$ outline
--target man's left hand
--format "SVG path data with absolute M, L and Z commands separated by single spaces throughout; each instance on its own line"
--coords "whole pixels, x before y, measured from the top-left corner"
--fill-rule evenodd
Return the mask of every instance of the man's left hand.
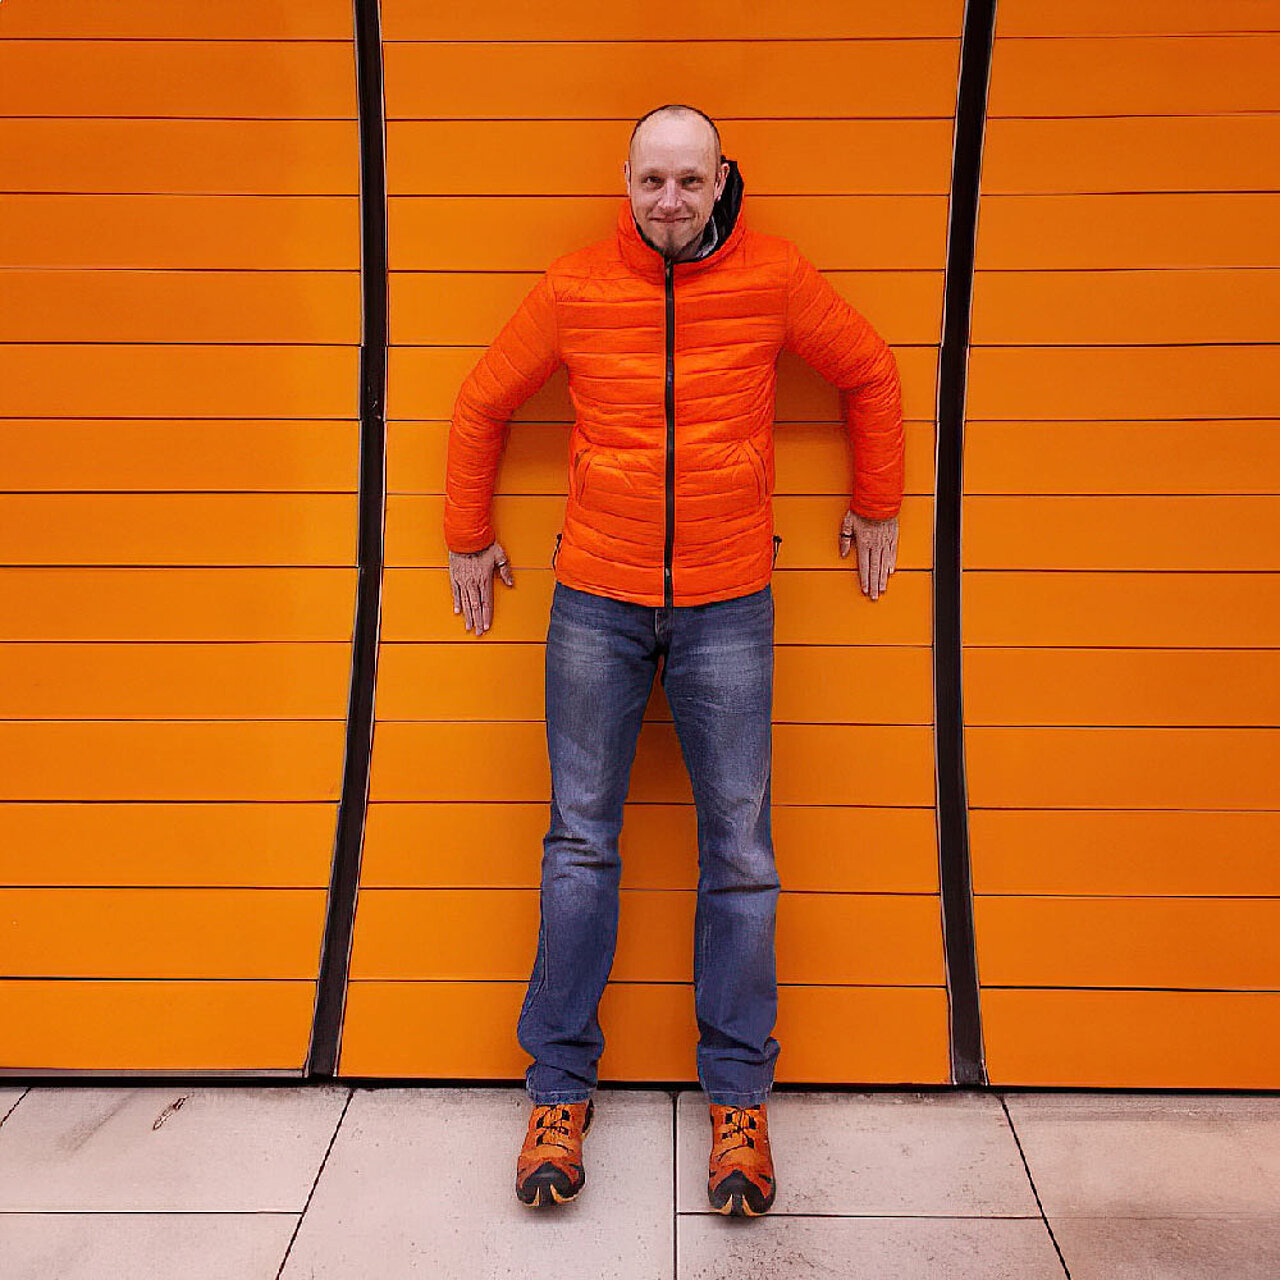
M 873 600 L 886 591 L 889 577 L 895 570 L 899 528 L 897 516 L 876 520 L 861 517 L 850 509 L 844 514 L 839 540 L 839 555 L 845 559 L 856 539 L 858 570 L 861 590 Z

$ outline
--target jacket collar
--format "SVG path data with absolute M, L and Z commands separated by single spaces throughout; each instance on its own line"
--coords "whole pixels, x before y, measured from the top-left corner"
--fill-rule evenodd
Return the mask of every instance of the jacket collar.
M 704 247 L 714 231 L 715 238 L 711 249 L 698 258 L 674 263 L 675 271 L 682 276 L 700 273 L 722 261 L 736 246 L 746 231 L 742 214 L 745 201 L 744 185 L 735 160 L 729 159 L 729 170 L 724 189 L 713 207 L 708 227 L 704 231 L 702 243 Z M 641 236 L 631 209 L 630 198 L 624 196 L 620 202 L 617 224 L 617 240 L 621 255 L 627 266 L 638 274 L 657 281 L 664 279 L 665 261 L 663 255 L 649 245 Z

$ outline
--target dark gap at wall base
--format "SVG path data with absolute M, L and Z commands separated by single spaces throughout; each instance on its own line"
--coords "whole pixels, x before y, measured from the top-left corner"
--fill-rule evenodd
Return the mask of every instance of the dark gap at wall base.
M 384 93 L 379 0 L 353 0 L 361 178 L 360 189 L 362 317 L 359 396 L 360 438 L 356 604 L 343 772 L 311 1040 L 304 1073 L 306 1078 L 333 1078 L 338 1063 L 367 808 L 373 736 L 384 551 L 386 414 L 388 314 Z
M 964 427 L 976 233 L 984 129 L 997 0 L 967 0 L 962 37 L 950 203 L 942 343 L 939 364 L 933 587 L 936 787 L 941 904 L 949 1011 L 951 1071 L 954 1085 L 987 1085 L 976 958 L 965 770 L 962 684 L 961 609 L 961 531 Z

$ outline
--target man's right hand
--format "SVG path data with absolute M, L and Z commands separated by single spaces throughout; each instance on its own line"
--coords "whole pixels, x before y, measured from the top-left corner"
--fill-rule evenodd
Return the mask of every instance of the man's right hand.
M 506 586 L 513 587 L 514 582 L 509 562 L 499 542 L 495 541 L 488 547 L 475 553 L 449 553 L 449 569 L 455 612 L 464 614 L 465 630 L 473 630 L 477 638 L 492 626 L 493 614 L 493 577 L 495 568 Z

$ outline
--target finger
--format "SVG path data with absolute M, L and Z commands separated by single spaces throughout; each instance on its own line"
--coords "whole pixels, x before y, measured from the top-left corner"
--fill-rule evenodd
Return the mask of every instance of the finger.
M 481 629 L 482 633 L 491 628 L 493 613 L 493 579 L 492 570 L 483 575 L 480 582 L 481 616 Z
M 461 602 L 458 584 L 456 579 L 451 572 L 450 580 L 453 602 L 453 610 L 456 615 L 461 611 Z
M 478 637 L 481 633 L 482 610 L 479 583 L 474 582 L 468 585 L 468 599 L 469 599 L 473 633 Z
M 851 511 L 846 513 L 842 520 L 839 547 L 839 553 L 842 558 L 846 557 L 852 545 L 854 537 L 854 524 Z
M 878 539 L 868 548 L 868 594 L 873 601 L 878 598 L 880 587 L 880 575 L 881 547 Z
M 870 584 L 869 575 L 869 557 L 870 551 L 867 538 L 859 539 L 858 552 L 858 564 L 860 587 L 864 594 L 868 592 Z
M 460 587 L 462 609 L 465 625 L 464 630 L 471 631 L 473 624 L 473 610 L 469 584 L 461 582 Z

